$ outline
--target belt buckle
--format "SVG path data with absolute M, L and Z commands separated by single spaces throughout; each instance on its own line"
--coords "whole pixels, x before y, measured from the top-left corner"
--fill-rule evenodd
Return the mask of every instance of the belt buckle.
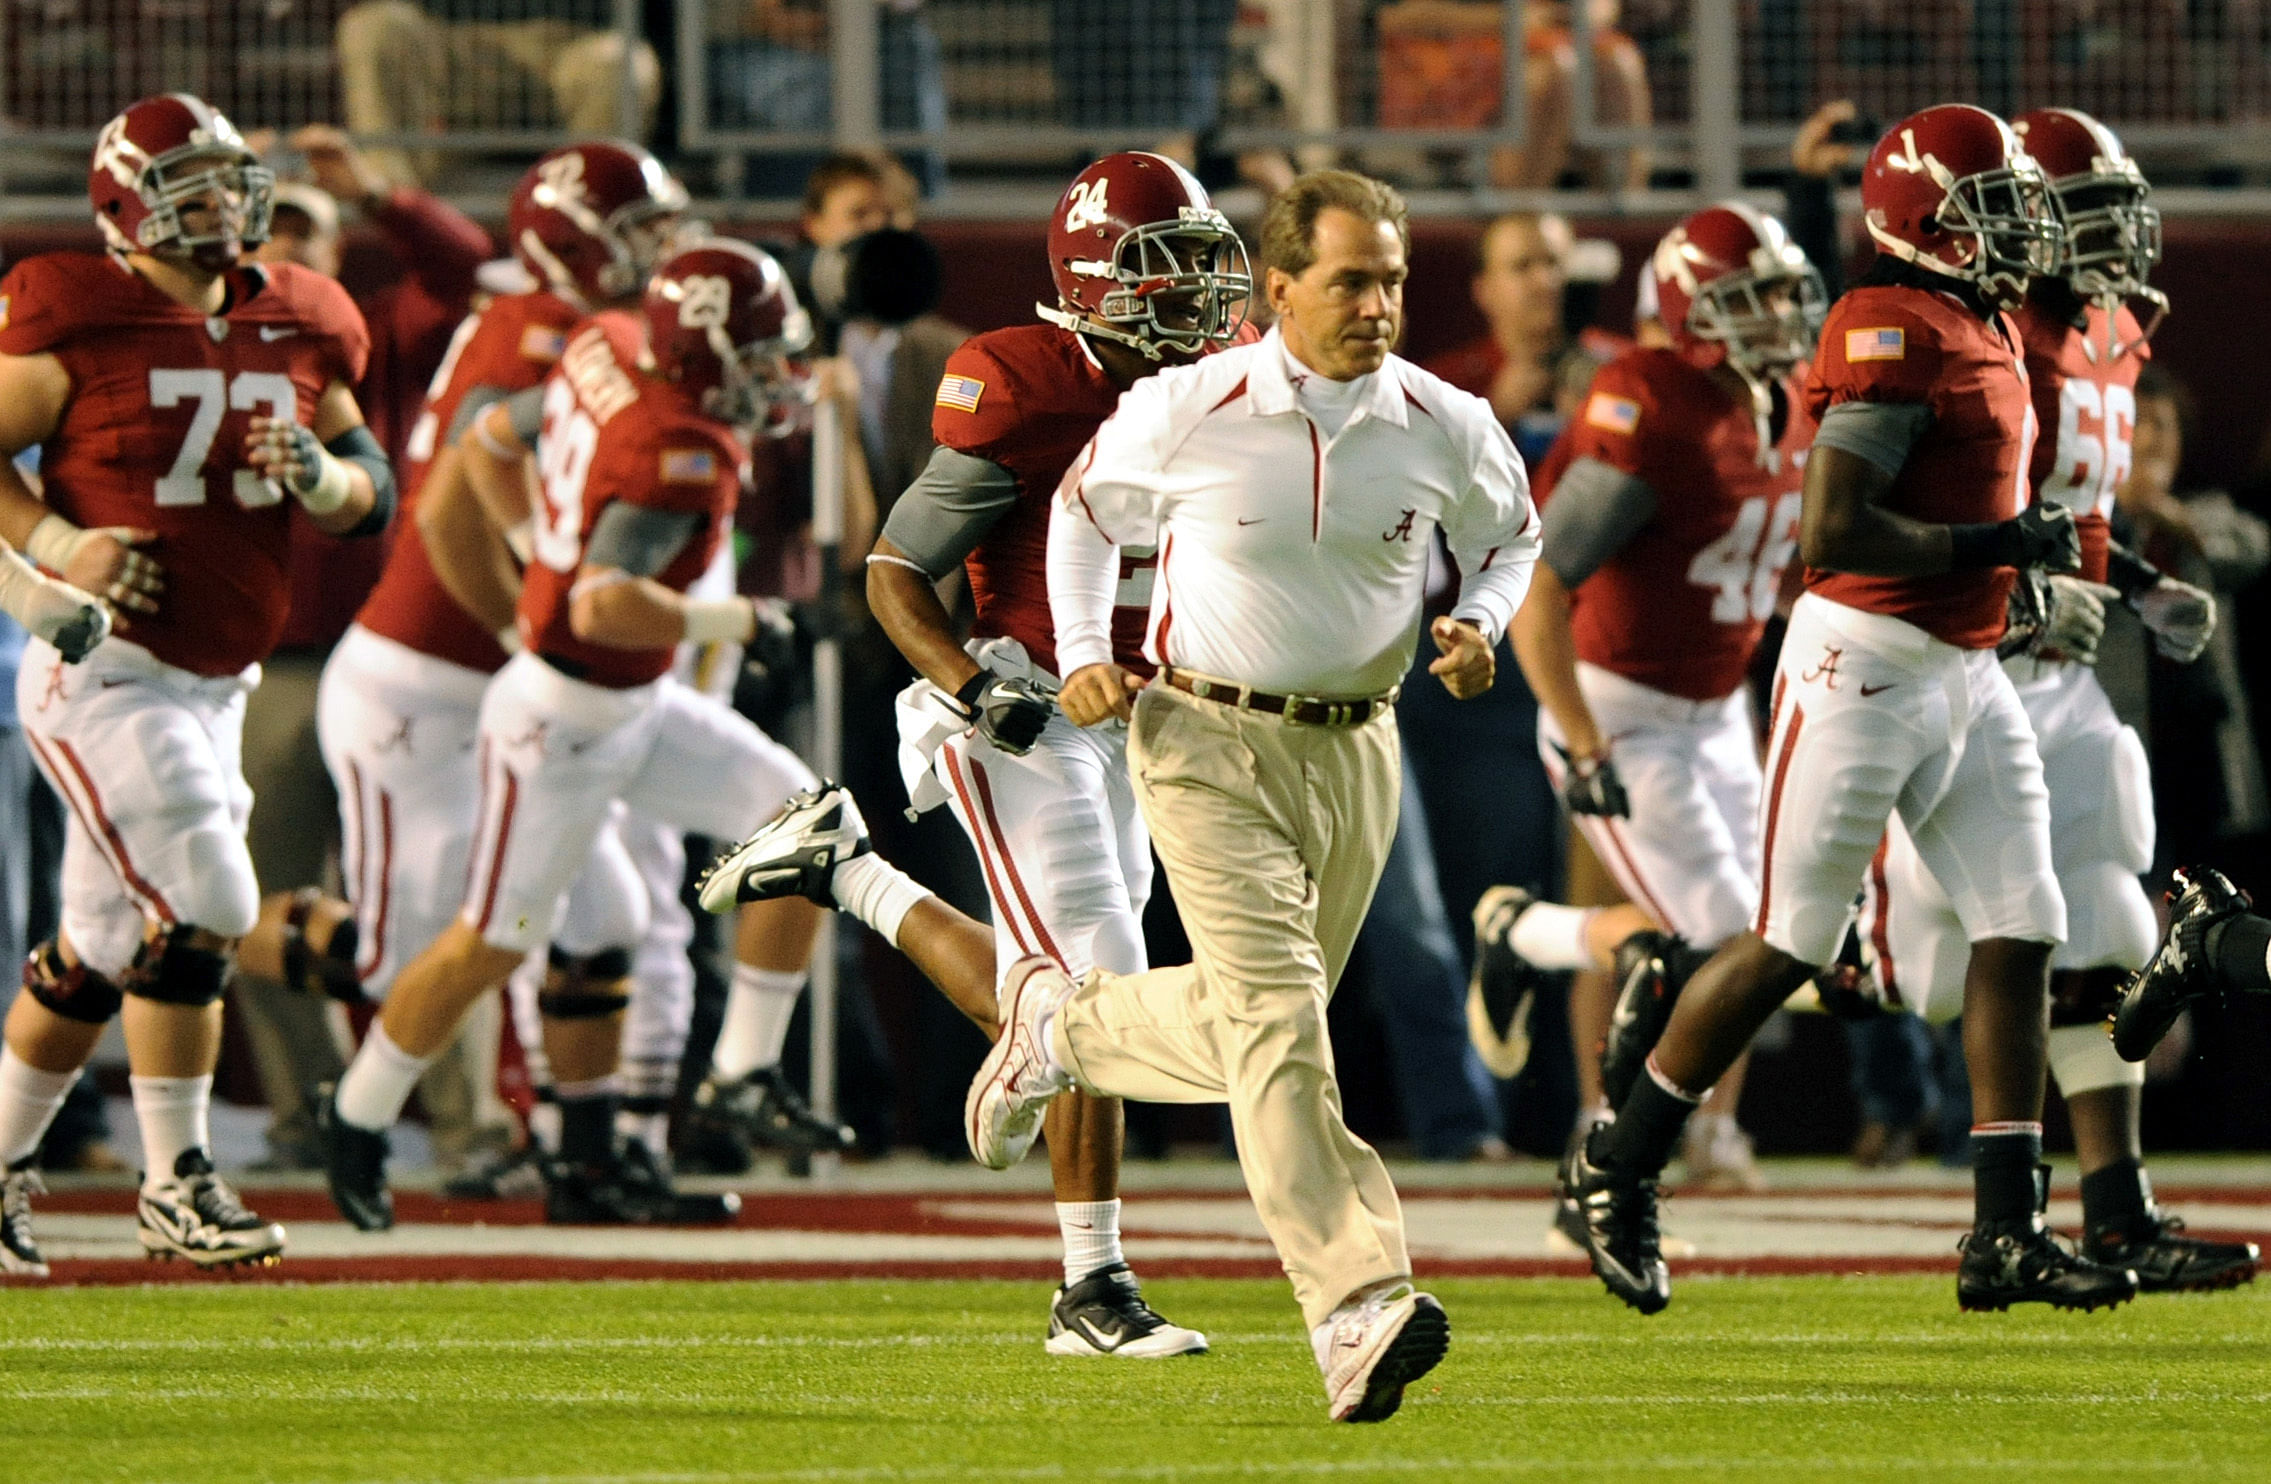
M 1350 725 L 1355 706 L 1364 703 L 1332 700 L 1320 697 L 1288 695 L 1283 716 L 1288 725 L 1338 727 Z M 1319 708 L 1323 714 L 1312 721 L 1299 713 L 1306 708 Z

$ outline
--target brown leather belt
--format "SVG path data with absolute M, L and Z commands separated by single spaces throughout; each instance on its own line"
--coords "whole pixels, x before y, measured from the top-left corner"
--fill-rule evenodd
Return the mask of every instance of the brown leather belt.
M 1288 724 L 1339 727 L 1360 726 L 1392 706 L 1400 693 L 1400 686 L 1375 696 L 1347 699 L 1266 693 L 1232 682 L 1205 677 L 1169 668 L 1161 676 L 1168 686 L 1200 698 L 1235 708 L 1281 716 Z

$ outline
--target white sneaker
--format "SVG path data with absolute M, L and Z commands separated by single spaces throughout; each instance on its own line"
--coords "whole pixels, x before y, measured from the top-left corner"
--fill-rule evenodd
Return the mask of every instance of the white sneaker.
M 1444 1310 L 1433 1296 L 1404 1283 L 1381 1289 L 1359 1301 L 1343 1305 L 1311 1332 L 1313 1351 L 1322 1372 L 1332 1421 L 1373 1422 L 1387 1419 L 1399 1408 L 1405 1387 L 1437 1366 L 1449 1349 L 1449 1324 Z
M 1124 1261 L 1099 1269 L 1076 1284 L 1059 1288 L 1054 1298 L 1045 1349 L 1049 1355 L 1143 1359 L 1206 1354 L 1209 1346 L 1203 1333 L 1171 1323 L 1148 1305 L 1133 1273 Z
M 151 1258 L 183 1257 L 199 1267 L 219 1267 L 247 1263 L 270 1266 L 279 1260 L 287 1238 L 281 1225 L 264 1221 L 245 1207 L 230 1186 L 215 1173 L 205 1150 L 193 1149 L 182 1153 L 171 1177 L 142 1187 L 137 1202 L 139 1238 Z
M 871 851 L 864 820 L 850 792 L 839 784 L 823 781 L 818 788 L 791 796 L 776 817 L 717 859 L 697 881 L 698 900 L 707 911 L 720 914 L 733 911 L 741 903 L 800 895 L 825 907 L 836 907 L 832 881 L 836 865 Z
M 1701 1110 L 1691 1116 L 1683 1135 L 1683 1154 L 1688 1184 L 1712 1190 L 1732 1192 L 1760 1192 L 1768 1188 L 1768 1182 L 1757 1161 L 1750 1137 L 1731 1115 Z
M 1010 1169 L 1023 1159 L 1038 1136 L 1049 1100 L 1072 1087 L 1070 1075 L 1054 1064 L 1043 1030 L 1074 989 L 1072 978 L 1047 958 L 1029 957 L 1012 965 L 1001 999 L 1002 1032 L 979 1069 L 966 1097 L 965 1128 L 968 1145 L 979 1163 L 993 1169 Z
M 50 1270 L 34 1238 L 30 1197 L 46 1193 L 40 1171 L 29 1158 L 17 1165 L 0 1169 L 0 1274 L 41 1278 L 50 1277 Z

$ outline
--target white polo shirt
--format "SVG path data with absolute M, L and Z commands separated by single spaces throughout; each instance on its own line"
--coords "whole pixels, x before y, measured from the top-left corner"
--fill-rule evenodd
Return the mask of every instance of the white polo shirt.
M 1060 485 L 1049 538 L 1048 577 L 1061 673 L 1112 660 L 1110 622 L 1120 574 L 1118 546 L 1158 546 L 1145 653 L 1154 661 L 1281 693 L 1351 697 L 1384 692 L 1402 680 L 1414 653 L 1434 531 L 1440 526 L 1464 578 L 1454 614 L 1475 623 L 1494 644 L 1522 600 L 1541 543 L 1522 461 L 1489 405 L 1392 354 L 1380 370 L 1351 384 L 1355 406 L 1335 434 L 1304 409 L 1295 379 L 1315 376 L 1290 356 L 1275 328 L 1263 339 L 1148 378 L 1127 392 Z

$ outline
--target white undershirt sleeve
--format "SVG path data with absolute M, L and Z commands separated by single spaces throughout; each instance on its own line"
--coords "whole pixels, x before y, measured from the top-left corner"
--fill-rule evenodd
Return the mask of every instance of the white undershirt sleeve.
M 1113 661 L 1112 623 L 1119 573 L 1119 545 L 1153 545 L 1159 525 L 1156 486 L 1149 477 L 1155 465 L 1142 416 L 1152 399 L 1130 393 L 1068 469 L 1052 503 L 1046 567 L 1060 676 L 1068 677 L 1083 666 Z
M 1046 570 L 1060 676 L 1068 676 L 1088 665 L 1113 661 L 1112 621 L 1119 567 L 1118 549 L 1084 513 L 1059 503 L 1052 509 L 1047 549 Z
M 1493 645 L 1503 634 L 1526 594 L 1541 547 L 1541 525 L 1529 496 L 1527 474 L 1509 436 L 1494 417 L 1483 417 L 1469 452 L 1472 473 L 1468 489 L 1446 514 L 1443 524 L 1448 547 L 1464 578 L 1452 616 L 1475 624 Z

